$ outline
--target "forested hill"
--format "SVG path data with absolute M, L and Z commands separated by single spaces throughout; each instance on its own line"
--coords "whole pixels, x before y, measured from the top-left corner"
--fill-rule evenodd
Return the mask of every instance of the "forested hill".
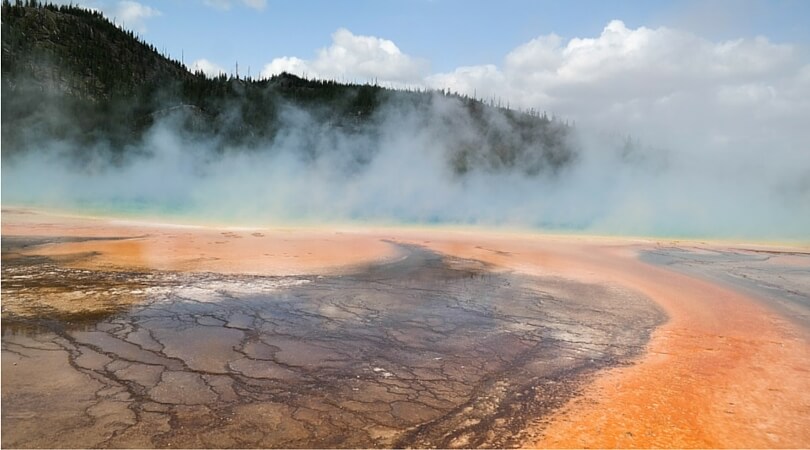
M 180 63 L 164 57 L 151 45 L 140 41 L 132 31 L 124 31 L 105 19 L 101 13 L 72 6 L 53 6 L 33 7 L 13 6 L 6 0 L 2 10 L 2 63 L 3 78 L 31 80 L 53 89 L 96 100 L 137 95 L 168 82 L 189 80 L 194 77 Z
M 4 156 L 33 151 L 44 144 L 56 141 L 75 148 L 78 155 L 86 148 L 103 148 L 119 160 L 157 123 L 169 118 L 185 138 L 216 140 L 223 152 L 233 148 L 261 149 L 267 147 L 291 123 L 290 114 L 304 114 L 313 133 L 338 130 L 342 133 L 376 136 L 383 116 L 396 109 L 422 118 L 420 125 L 443 137 L 445 157 L 455 173 L 463 174 L 471 170 L 523 172 L 530 175 L 559 170 L 577 157 L 568 139 L 571 127 L 537 112 L 522 112 L 445 91 L 391 89 L 371 84 L 344 84 L 328 80 L 307 80 L 286 73 L 266 79 L 248 79 L 223 75 L 210 79 L 201 72 L 191 73 L 181 62 L 168 58 L 130 31 L 122 29 L 97 12 L 73 6 L 43 4 L 33 0 L 11 2 L 4 0 L 2 8 L 2 147 Z M 300 151 L 309 151 L 304 142 Z

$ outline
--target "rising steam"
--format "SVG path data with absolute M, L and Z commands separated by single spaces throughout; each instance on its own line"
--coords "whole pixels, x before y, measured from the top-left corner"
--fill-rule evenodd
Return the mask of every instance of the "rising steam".
M 754 157 L 731 161 L 690 149 L 655 150 L 627 138 L 604 136 L 574 127 L 565 138 L 576 152 L 573 158 L 557 168 L 544 167 L 536 171 L 519 170 L 533 162 L 518 160 L 515 170 L 492 170 L 481 164 L 461 175 L 453 170 L 453 152 L 461 138 L 478 135 L 460 102 L 436 93 L 427 111 L 392 103 L 380 108 L 372 125 L 359 132 L 320 123 L 307 112 L 290 106 L 284 110 L 282 127 L 270 143 L 242 148 L 224 148 L 216 137 L 201 138 L 188 135 L 179 128 L 186 112 L 178 111 L 155 123 L 139 143 L 126 149 L 125 158 L 113 161 L 104 145 L 81 149 L 65 141 L 41 141 L 34 150 L 4 157 L 2 171 L 2 203 L 99 210 L 114 213 L 169 214 L 176 220 L 202 220 L 260 225 L 296 222 L 431 223 L 520 226 L 549 230 L 644 235 L 670 235 L 807 239 L 810 228 L 810 172 L 806 168 L 757 163 Z M 452 135 L 434 123 L 452 118 Z M 497 109 L 489 122 L 498 124 Z

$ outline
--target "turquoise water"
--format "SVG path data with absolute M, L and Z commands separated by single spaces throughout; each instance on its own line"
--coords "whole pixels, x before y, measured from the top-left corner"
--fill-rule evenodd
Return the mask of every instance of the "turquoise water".
M 709 234 L 696 232 L 689 233 L 675 227 L 660 228 L 653 232 L 639 233 L 632 230 L 601 230 L 590 227 L 586 224 L 569 224 L 562 226 L 546 223 L 537 223 L 530 225 L 515 224 L 504 221 L 499 223 L 472 221 L 448 221 L 436 216 L 421 220 L 395 220 L 377 217 L 368 217 L 356 214 L 352 217 L 327 220 L 315 217 L 281 217 L 232 214 L 225 208 L 219 211 L 197 208 L 187 203 L 166 201 L 162 202 L 129 200 L 114 202 L 86 201 L 71 204 L 34 201 L 10 204 L 4 203 L 4 207 L 17 207 L 42 209 L 66 214 L 193 226 L 258 227 L 288 226 L 293 227 L 327 226 L 344 227 L 423 227 L 441 229 L 446 228 L 476 230 L 500 230 L 508 232 L 521 232 L 586 236 L 593 235 L 680 240 L 744 240 L 756 242 L 777 242 L 810 247 L 810 239 L 793 237 Z
M 105 202 L 91 201 L 68 204 L 62 203 L 55 204 L 50 202 L 35 201 L 31 202 L 16 203 L 12 206 L 28 207 L 55 211 L 57 212 L 87 216 L 129 219 L 152 219 L 170 223 L 205 222 L 207 217 L 187 205 L 177 203 L 164 203 L 156 204 L 152 202 L 138 201 Z

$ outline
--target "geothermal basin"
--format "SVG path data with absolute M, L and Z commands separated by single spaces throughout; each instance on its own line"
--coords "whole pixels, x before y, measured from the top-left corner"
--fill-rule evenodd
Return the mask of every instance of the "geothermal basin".
M 710 250 L 657 242 L 494 234 L 439 230 L 266 230 L 186 228 L 59 216 L 33 211 L 3 210 L 2 446 L 9 447 L 412 447 L 626 446 L 807 445 L 810 359 L 805 326 L 810 258 L 805 250 Z M 697 279 L 689 270 L 718 255 L 726 257 L 706 279 Z M 729 284 L 742 272 L 747 285 L 735 291 L 710 276 Z

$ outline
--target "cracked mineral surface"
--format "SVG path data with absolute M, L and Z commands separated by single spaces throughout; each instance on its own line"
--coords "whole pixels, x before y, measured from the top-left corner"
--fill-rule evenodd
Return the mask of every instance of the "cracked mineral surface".
M 3 237 L 2 446 L 7 447 L 505 447 L 521 445 L 530 423 L 560 407 L 576 393 L 583 380 L 600 368 L 630 363 L 642 350 L 652 329 L 664 321 L 664 313 L 644 296 L 612 285 L 494 271 L 486 263 L 439 254 L 418 246 L 398 244 L 403 257 L 390 262 L 369 264 L 341 274 L 301 276 L 258 276 L 162 271 L 111 271 L 78 269 L 53 258 L 15 255 L 15 249 L 44 243 L 35 238 Z
M 655 264 L 663 265 L 687 274 L 708 279 L 732 286 L 761 300 L 766 304 L 805 329 L 810 329 L 810 252 L 800 250 L 792 251 L 776 251 L 771 249 L 753 248 L 713 248 L 706 246 L 689 246 L 673 247 L 659 246 L 641 253 L 641 259 Z

